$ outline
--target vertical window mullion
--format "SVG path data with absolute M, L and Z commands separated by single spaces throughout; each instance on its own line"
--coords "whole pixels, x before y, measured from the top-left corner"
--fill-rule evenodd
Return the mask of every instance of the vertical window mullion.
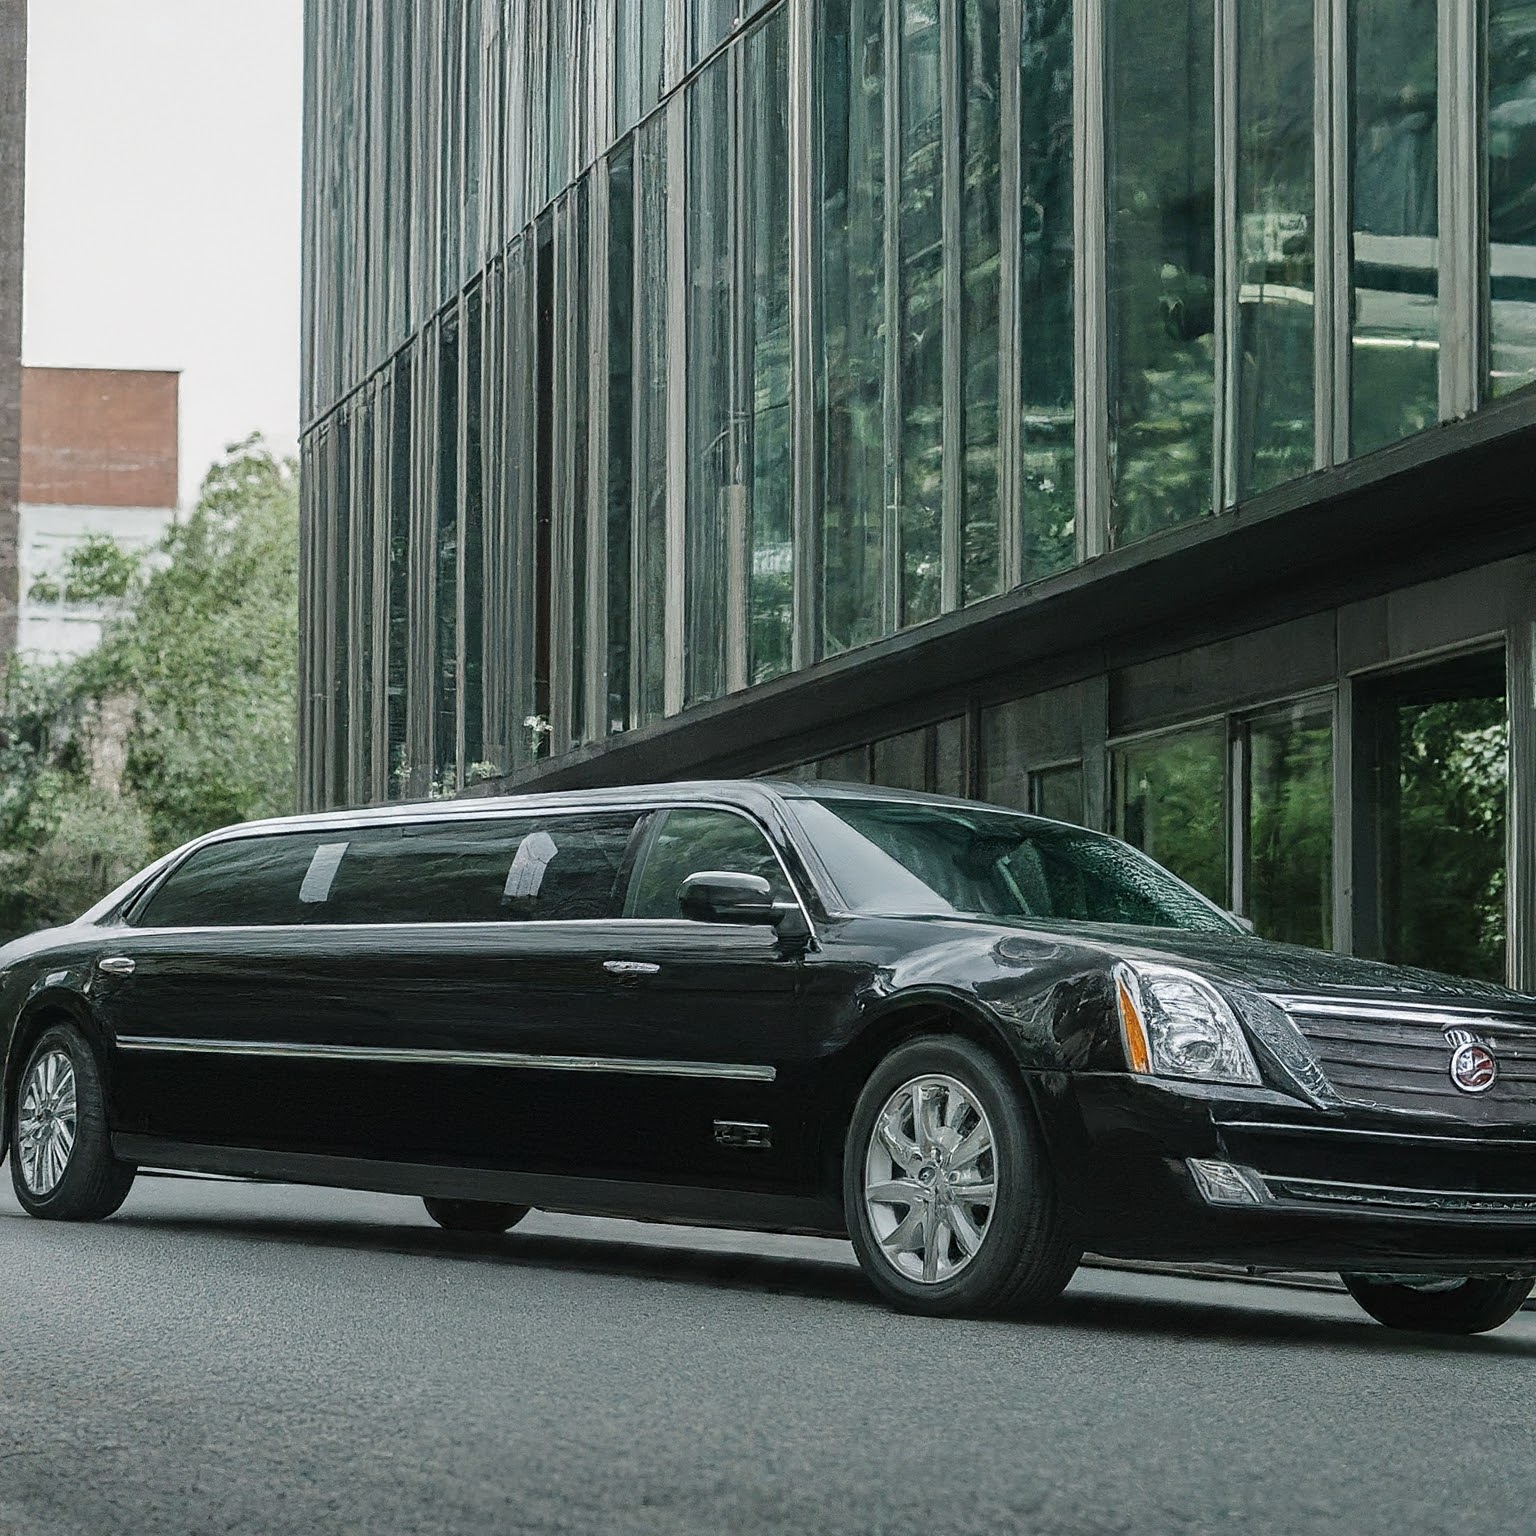
M 685 695 L 687 436 L 688 390 L 675 365 L 669 372 L 666 421 L 667 462 L 666 475 L 666 551 L 664 675 L 664 715 L 674 715 L 682 709 Z M 686 198 L 688 171 L 686 99 L 678 93 L 666 109 L 668 197 L 666 239 L 668 249 L 666 355 L 686 368 L 688 279 Z M 681 21 L 681 4 L 673 0 L 674 14 Z
M 1215 185 L 1216 189 L 1215 246 L 1216 302 L 1214 339 L 1216 386 L 1213 415 L 1212 507 L 1219 510 L 1235 506 L 1238 496 L 1236 445 L 1239 355 L 1239 232 L 1237 226 L 1238 105 L 1238 31 L 1241 23 L 1239 0 L 1217 0 L 1214 6 L 1215 106 Z
M 817 329 L 814 305 L 820 291 L 812 276 L 817 267 L 813 142 L 815 117 L 812 93 L 815 88 L 812 0 L 790 0 L 789 62 L 790 238 L 791 415 L 793 570 L 791 666 L 798 670 L 819 657 L 822 627 L 819 597 L 823 587 L 823 553 L 819 537 L 821 488 L 817 472 L 818 452 L 815 417 L 814 368 Z
M 884 532 L 882 563 L 882 631 L 892 633 L 902 624 L 901 597 L 903 563 L 901 472 L 902 427 L 901 356 L 902 273 L 901 268 L 901 135 L 903 30 L 900 0 L 886 0 L 884 191 L 885 281 L 884 419 L 886 463 Z
M 965 435 L 962 406 L 963 285 L 961 124 L 963 120 L 960 22 L 961 0 L 940 0 L 941 131 L 943 138 L 941 204 L 942 238 L 942 382 L 940 580 L 940 612 L 948 612 L 960 607 L 962 586 L 962 508 Z
M 750 491 L 750 467 L 754 461 L 752 365 L 755 341 L 755 198 L 748 193 L 753 184 L 746 73 L 747 46 L 735 46 L 711 65 L 711 70 L 725 69 L 727 125 L 731 143 L 726 163 L 728 218 L 731 222 L 729 321 L 731 405 L 722 492 L 725 639 L 723 691 L 729 693 L 745 687 L 749 679 L 750 625 L 751 525 L 754 513 Z
M 1506 913 L 1507 977 L 1509 985 L 1526 992 L 1536 990 L 1536 636 L 1529 618 L 1512 626 L 1507 655 L 1507 690 L 1510 734 L 1509 799 L 1507 818 L 1507 873 Z
M 1251 802 L 1251 764 L 1248 729 L 1245 722 L 1234 720 L 1229 725 L 1228 779 L 1229 909 L 1239 915 L 1249 917 L 1247 881 L 1249 826 L 1249 809 Z
M 1074 349 L 1077 360 L 1075 426 L 1076 551 L 1079 562 L 1105 553 L 1109 542 L 1110 492 L 1108 453 L 1108 343 L 1105 52 L 1105 0 L 1080 0 L 1074 33 L 1074 140 L 1078 151 L 1073 161 L 1075 277 L 1074 310 Z
M 467 611 L 469 604 L 468 540 L 471 532 L 468 516 L 469 486 L 468 423 L 470 419 L 471 360 L 469 308 L 482 302 L 478 286 L 459 302 L 456 432 L 455 436 L 456 536 L 455 709 L 454 788 L 463 789 L 468 765 L 466 757 L 468 693 L 468 656 Z
M 587 569 L 585 576 L 586 633 L 587 637 L 585 676 L 577 682 L 585 691 L 585 715 L 588 739 L 601 740 L 608 732 L 608 559 L 609 345 L 608 332 L 610 231 L 608 161 L 603 159 L 592 174 L 589 213 L 590 244 L 587 289 L 589 309 L 587 537 Z M 599 38 L 606 33 L 600 25 Z
M 1350 51 L 1349 0 L 1319 0 L 1319 36 L 1325 39 L 1326 68 L 1319 71 L 1318 89 L 1327 99 L 1326 175 L 1320 177 L 1319 200 L 1327 199 L 1328 248 L 1319 243 L 1319 265 L 1327 282 L 1327 347 L 1319 346 L 1317 366 L 1319 385 L 1320 468 L 1340 463 L 1349 457 L 1352 427 L 1352 317 L 1351 266 L 1353 155 L 1352 113 L 1350 106 Z M 1322 304 L 1326 295 L 1320 286 L 1317 301 Z
M 1438 165 L 1440 328 L 1439 418 L 1453 421 L 1473 411 L 1480 402 L 1486 369 L 1486 319 L 1482 257 L 1485 160 L 1480 129 L 1483 97 L 1482 8 L 1478 0 L 1440 0 L 1437 103 L 1440 152 Z
M 1001 207 L 998 363 L 998 548 L 1000 588 L 1006 592 L 1024 581 L 1020 448 L 1021 344 L 1021 271 L 1022 213 L 1020 189 L 1020 103 L 1022 39 L 1018 4 L 1001 6 L 999 129 L 999 190 Z M 979 776 L 971 772 L 971 793 L 980 794 Z M 971 752 L 973 765 L 979 754 Z

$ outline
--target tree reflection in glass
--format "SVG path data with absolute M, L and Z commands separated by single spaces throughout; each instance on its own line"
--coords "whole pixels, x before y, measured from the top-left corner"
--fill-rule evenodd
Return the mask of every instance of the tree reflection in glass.
M 1109 131 L 1108 211 L 1112 532 L 1115 543 L 1127 542 L 1211 511 L 1214 389 L 1214 234 L 1213 17 L 1211 0 L 1107 0 Z
M 1310 470 L 1314 460 L 1313 366 L 1314 204 L 1313 48 L 1311 0 L 1248 0 L 1239 8 L 1237 212 L 1238 316 L 1237 498 L 1241 500 Z
M 1155 737 L 1125 746 L 1114 753 L 1115 834 L 1143 851 L 1225 908 L 1228 902 L 1226 789 L 1227 749 L 1223 723 Z
M 1438 415 L 1438 243 L 1437 0 L 1352 0 L 1353 220 L 1351 277 L 1353 296 L 1351 419 L 1352 452 L 1363 453 L 1434 424 Z

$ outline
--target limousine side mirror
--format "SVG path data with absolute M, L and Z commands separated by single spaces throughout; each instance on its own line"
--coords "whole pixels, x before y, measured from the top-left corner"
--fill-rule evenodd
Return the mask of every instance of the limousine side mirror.
M 769 881 L 761 876 L 741 872 L 709 871 L 690 874 L 679 887 L 678 899 L 684 916 L 694 920 L 746 924 L 770 924 L 775 922 L 778 912 Z

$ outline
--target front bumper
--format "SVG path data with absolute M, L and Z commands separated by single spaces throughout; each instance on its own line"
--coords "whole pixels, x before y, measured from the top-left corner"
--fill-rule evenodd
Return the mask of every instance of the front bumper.
M 1472 1126 L 1445 1116 L 1407 1115 L 1385 1110 L 1321 1111 L 1274 1091 L 1152 1081 L 1123 1074 L 1084 1074 L 1054 1078 L 1038 1094 L 1064 1211 L 1087 1249 L 1109 1256 L 1175 1262 L 1201 1261 L 1286 1269 L 1387 1272 L 1536 1273 L 1536 1125 Z

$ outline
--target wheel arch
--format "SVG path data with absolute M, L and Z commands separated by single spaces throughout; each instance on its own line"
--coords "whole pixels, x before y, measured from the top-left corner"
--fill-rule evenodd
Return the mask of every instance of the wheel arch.
M 874 1015 L 831 1063 L 830 1084 L 822 1115 L 823 1137 L 820 1161 L 824 1191 L 841 1201 L 842 1165 L 849 1124 L 861 1090 L 881 1061 L 893 1050 L 911 1039 L 927 1035 L 961 1037 L 985 1051 L 1004 1072 L 1043 1137 L 1044 1123 L 1035 1085 L 1023 1068 L 1001 1025 L 962 994 L 936 989 L 893 997 Z
M 61 989 L 47 989 L 30 998 L 19 1015 L 11 1036 L 0 1087 L 0 1156 L 9 1151 L 11 1118 L 20 1076 L 35 1043 L 48 1028 L 61 1023 L 75 1026 L 85 1038 L 93 1051 L 102 1080 L 103 1095 L 110 1112 L 111 1100 L 110 1060 L 104 1034 L 85 1001 L 76 994 Z

